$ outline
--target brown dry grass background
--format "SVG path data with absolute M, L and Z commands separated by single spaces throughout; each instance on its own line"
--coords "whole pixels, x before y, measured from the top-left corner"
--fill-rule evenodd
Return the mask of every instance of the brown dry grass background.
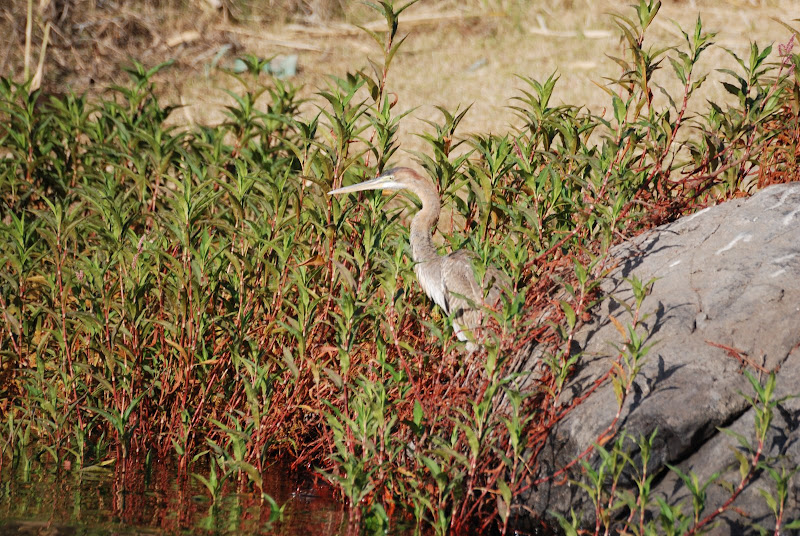
M 34 0 L 33 48 L 35 61 L 40 46 L 45 22 L 50 21 L 51 30 L 42 83 L 47 93 L 103 91 L 111 83 L 125 83 L 127 76 L 120 68 L 133 57 L 149 65 L 174 58 L 175 66 L 159 74 L 159 87 L 167 101 L 186 105 L 172 117 L 175 123 L 218 123 L 230 98 L 222 89 L 238 90 L 236 83 L 213 67 L 229 65 L 238 55 L 253 54 L 266 58 L 297 53 L 299 72 L 291 81 L 303 87 L 301 93 L 307 97 L 326 85 L 327 75 L 343 76 L 348 72 L 368 68 L 367 57 L 381 59 L 375 43 L 353 24 L 365 24 L 377 30 L 384 26 L 364 4 L 342 0 L 144 0 L 111 2 L 99 0 Z M 420 149 L 421 141 L 409 134 L 427 129 L 422 120 L 440 120 L 436 105 L 450 108 L 473 106 L 460 127 L 462 134 L 506 131 L 516 120 L 508 107 L 524 85 L 516 74 L 543 80 L 555 72 L 561 76 L 552 102 L 585 106 L 595 113 L 603 114 L 610 98 L 597 85 L 619 74 L 619 68 L 608 56 L 621 56 L 623 45 L 609 12 L 633 15 L 629 1 L 589 0 L 554 0 L 549 2 L 500 0 L 422 0 L 404 13 L 400 25 L 400 35 L 409 34 L 389 73 L 388 88 L 398 96 L 398 111 L 415 109 L 403 122 L 400 133 L 403 149 Z M 689 32 L 699 14 L 707 31 L 717 31 L 716 47 L 704 56 L 700 69 L 707 71 L 736 65 L 724 48 L 746 57 L 751 40 L 762 46 L 788 40 L 790 33 L 777 20 L 788 22 L 800 17 L 800 0 L 665 0 L 649 34 L 649 44 L 664 46 L 680 44 L 681 36 L 673 21 Z M 26 0 L 15 0 L 0 9 L 0 32 L 9 37 L 0 48 L 0 71 L 21 80 L 25 35 Z M 720 85 L 708 83 L 694 105 L 725 98 Z M 667 61 L 655 80 L 677 94 L 677 88 Z M 714 73 L 708 81 L 722 77 Z

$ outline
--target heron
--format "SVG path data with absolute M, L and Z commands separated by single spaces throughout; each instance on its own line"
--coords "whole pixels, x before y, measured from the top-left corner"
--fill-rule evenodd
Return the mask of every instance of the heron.
M 481 348 L 477 333 L 483 322 L 484 307 L 496 307 L 508 282 L 507 276 L 494 267 L 487 267 L 481 282 L 477 279 L 473 265 L 477 256 L 472 252 L 460 249 L 445 255 L 439 254 L 431 236 L 440 217 L 441 206 L 437 189 L 431 181 L 409 167 L 397 167 L 388 170 L 373 179 L 332 190 L 327 194 L 334 195 L 370 190 L 405 190 L 415 195 L 420 199 L 422 206 L 410 222 L 410 244 L 415 274 L 424 293 L 450 317 L 455 334 L 459 340 L 466 342 L 466 350 L 470 354 Z

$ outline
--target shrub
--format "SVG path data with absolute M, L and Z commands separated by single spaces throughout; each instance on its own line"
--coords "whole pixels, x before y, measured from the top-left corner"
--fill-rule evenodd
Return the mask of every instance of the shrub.
M 609 245 L 713 202 L 796 177 L 798 58 L 787 45 L 777 65 L 767 62 L 771 49 L 753 44 L 749 59 L 734 58 L 737 70 L 724 70 L 732 103 L 710 103 L 706 113 L 689 114 L 688 103 L 705 79 L 694 67 L 714 40 L 699 21 L 677 47 L 645 48 L 642 43 L 660 3 L 641 0 L 631 16 L 614 16 L 627 45 L 620 78 L 607 85 L 613 118 L 599 117 L 575 106 L 550 104 L 558 77 L 541 82 L 522 77 L 525 88 L 513 103 L 520 125 L 506 134 L 458 138 L 458 125 L 468 110 L 448 111 L 422 135 L 429 149 L 417 155 L 419 166 L 435 181 L 454 224 L 448 245 L 475 250 L 482 264 L 500 266 L 514 280 L 514 295 L 491 313 L 492 332 L 481 355 L 464 358 L 449 324 L 421 293 L 412 274 L 403 198 L 364 193 L 360 203 L 325 196 L 328 190 L 372 176 L 394 159 L 399 121 L 388 86 L 389 67 L 401 44 L 396 23 L 403 9 L 384 2 L 372 6 L 386 18 L 386 32 L 369 32 L 382 52 L 382 63 L 331 81 L 313 100 L 318 113 L 302 114 L 296 88 L 281 80 L 259 83 L 260 62 L 252 56 L 227 109 L 227 120 L 219 125 L 180 128 L 164 124 L 174 107 L 160 103 L 150 78 L 165 65 L 129 67 L 130 84 L 112 88 L 112 97 L 93 101 L 77 95 L 49 99 L 26 84 L 0 79 L 0 231 L 7 239 L 0 242 L 0 402 L 4 426 L 1 461 L 27 465 L 40 458 L 90 465 L 113 459 L 119 468 L 153 456 L 178 458 L 183 475 L 194 472 L 215 498 L 225 480 L 259 490 L 264 467 L 274 456 L 289 458 L 296 468 L 311 463 L 340 490 L 355 520 L 377 529 L 403 514 L 440 533 L 494 525 L 505 533 L 516 508 L 513 498 L 530 488 L 538 450 L 563 413 L 556 409 L 557 398 L 581 356 L 571 352 L 573 333 L 598 298 L 597 283 Z M 533 388 L 519 392 L 514 358 L 532 344 L 545 345 L 549 356 Z M 612 374 L 622 405 L 647 345 L 636 334 L 638 309 L 633 303 L 626 373 Z M 684 92 L 660 107 L 653 102 L 654 78 L 667 59 Z M 555 288 L 565 289 L 562 300 L 551 299 Z

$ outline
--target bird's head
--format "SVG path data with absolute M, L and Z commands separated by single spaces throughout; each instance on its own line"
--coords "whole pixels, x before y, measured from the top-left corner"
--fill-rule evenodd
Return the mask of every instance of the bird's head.
M 422 190 L 434 187 L 429 181 L 410 168 L 398 167 L 386 171 L 377 177 L 363 182 L 352 185 L 339 188 L 328 192 L 329 195 L 349 193 L 367 190 L 397 190 L 406 189 L 416 193 Z

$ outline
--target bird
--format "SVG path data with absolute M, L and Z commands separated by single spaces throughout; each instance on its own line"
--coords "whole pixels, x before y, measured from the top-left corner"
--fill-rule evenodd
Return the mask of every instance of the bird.
M 472 265 L 478 257 L 468 250 L 458 250 L 441 256 L 433 242 L 432 235 L 437 225 L 441 210 L 441 205 L 438 192 L 432 181 L 408 167 L 395 167 L 384 172 L 375 178 L 329 191 L 329 196 L 369 190 L 405 190 L 415 195 L 420 199 L 422 206 L 412 219 L 410 225 L 410 243 L 415 275 L 424 293 L 450 317 L 456 337 L 466 343 L 466 350 L 470 354 L 482 348 L 479 339 L 479 331 L 483 323 L 484 307 L 497 307 L 503 293 L 509 286 L 509 278 L 501 271 L 493 267 L 487 267 L 482 281 L 478 281 Z

